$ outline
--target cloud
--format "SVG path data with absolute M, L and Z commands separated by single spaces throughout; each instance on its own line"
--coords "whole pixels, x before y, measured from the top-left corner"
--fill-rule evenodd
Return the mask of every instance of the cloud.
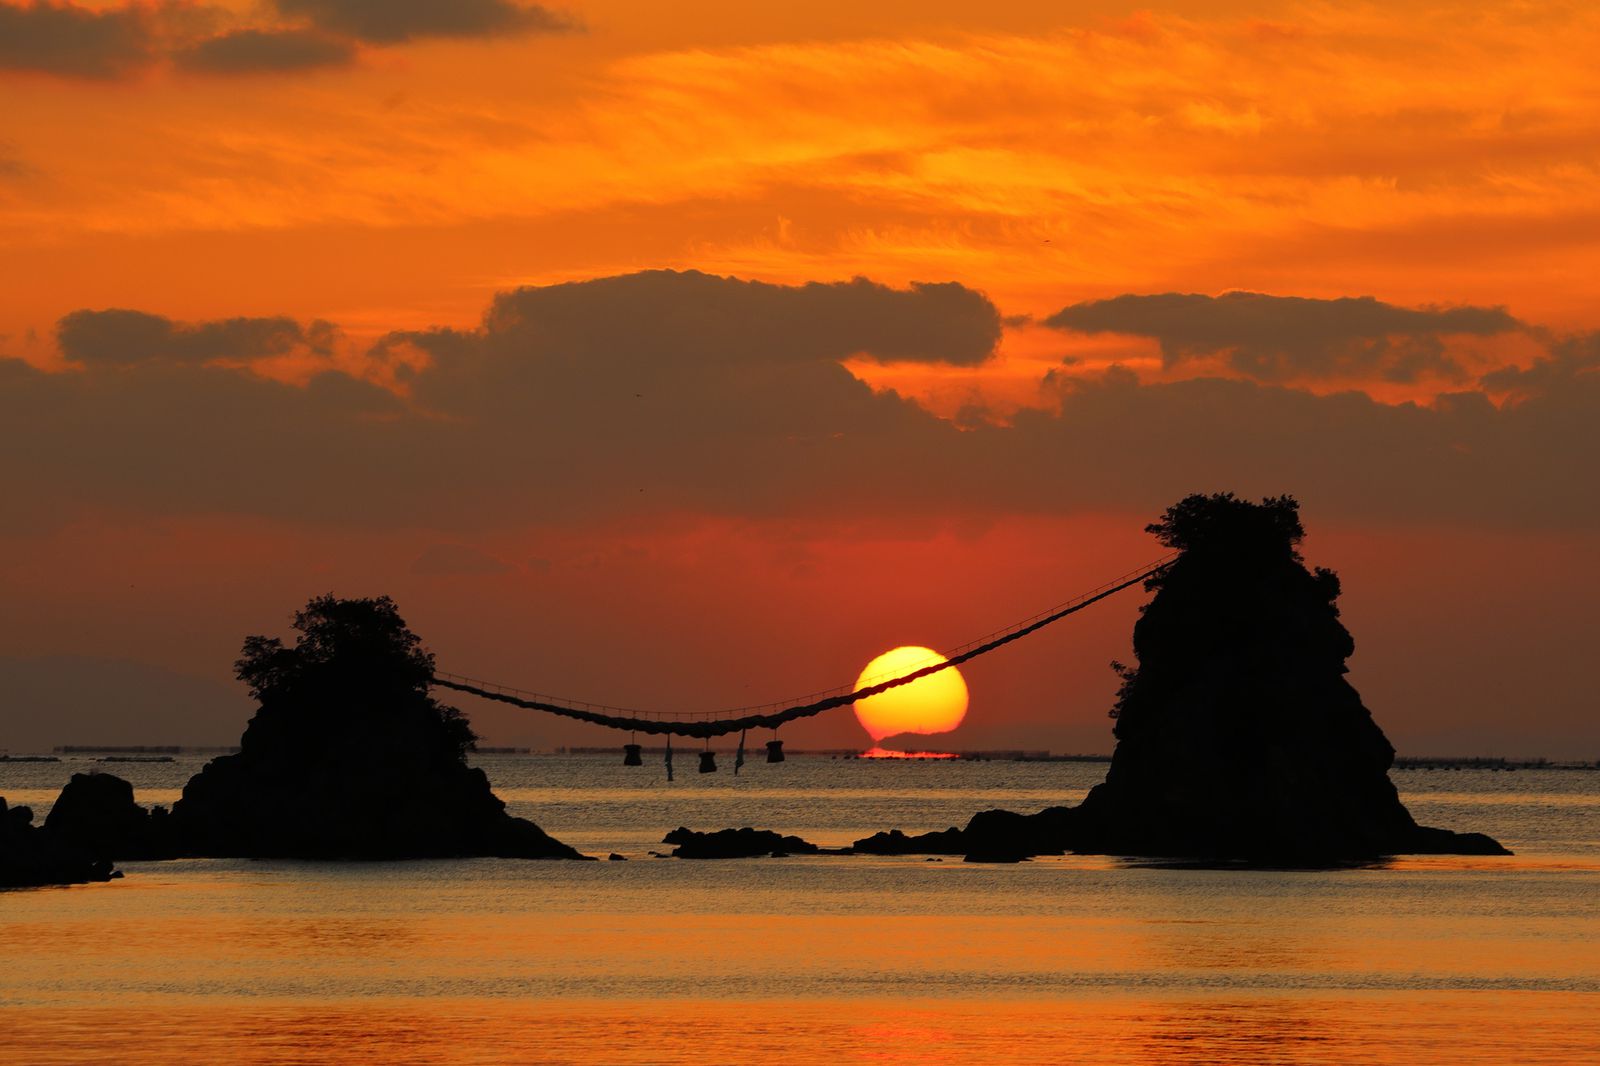
M 1571 396 L 1578 392 L 1600 390 L 1600 331 L 1561 339 L 1554 344 L 1548 357 L 1536 361 L 1527 368 L 1511 366 L 1486 374 L 1481 380 L 1482 385 L 1491 391 L 1508 393 L 1521 400 L 1530 397 Z
M 1375 373 L 1390 381 L 1408 382 L 1429 371 L 1460 379 L 1464 371 L 1447 353 L 1442 338 L 1454 334 L 1485 336 L 1521 329 L 1521 324 L 1502 308 L 1464 307 L 1410 309 L 1388 304 L 1369 297 L 1326 299 L 1275 296 L 1250 292 L 1230 292 L 1216 297 L 1199 294 L 1124 295 L 1071 305 L 1044 320 L 1052 328 L 1092 334 L 1113 333 L 1156 339 L 1167 367 L 1213 355 L 1223 355 L 1231 369 L 1260 381 L 1275 382 L 1300 378 L 1369 376 Z
M 0 2 L 0 69 L 22 70 L 89 78 L 117 78 L 147 64 L 152 58 L 151 33 L 141 8 L 94 10 L 55 0 L 41 0 L 24 6 Z
M 389 46 L 426 38 L 566 33 L 580 28 L 575 21 L 541 6 L 491 0 L 276 0 L 275 9 L 285 21 L 240 27 L 238 12 L 204 4 L 131 4 L 105 8 L 80 6 L 65 0 L 40 0 L 21 4 L 0 0 L 0 70 L 36 71 L 66 77 L 113 79 L 131 76 L 169 59 L 178 69 L 205 74 L 287 73 L 350 64 L 357 52 L 357 42 Z
M 552 358 L 603 361 L 612 367 L 649 371 L 718 363 L 756 364 L 837 361 L 861 352 L 882 360 L 910 360 L 972 365 L 990 357 L 1001 336 L 1000 314 L 983 294 L 956 283 L 916 283 L 898 290 L 858 277 L 849 282 L 778 285 L 688 271 L 649 271 L 581 282 L 524 288 L 497 295 L 486 315 L 483 354 L 492 362 L 504 362 L 531 347 Z
M 191 325 L 178 323 L 161 316 L 133 310 L 78 310 L 62 318 L 57 325 L 57 341 L 63 355 L 70 361 L 87 364 L 121 365 L 164 360 L 195 363 L 218 359 L 247 360 L 283 354 L 305 343 L 326 347 L 332 327 L 317 321 L 305 327 L 286 317 L 234 318 Z
M 411 569 L 414 574 L 439 576 L 460 575 L 499 574 L 509 572 L 511 567 L 481 550 L 468 545 L 447 543 L 429 545 L 414 562 Z
M 243 29 L 209 38 L 175 51 L 171 57 L 179 68 L 197 72 L 219 74 L 277 73 L 349 64 L 355 56 L 355 47 L 351 42 L 314 31 L 294 29 L 282 30 Z
M 370 42 L 388 44 L 428 37 L 472 37 L 508 34 L 559 33 L 573 31 L 574 23 L 542 6 L 517 4 L 504 0 L 276 0 L 276 7 L 286 16 L 308 18 L 315 27 Z
M 221 337 L 280 335 L 274 318 L 177 325 L 155 316 L 87 312 L 61 335 L 80 371 L 55 374 L 0 360 L 0 479 L 29 507 L 10 509 L 8 522 L 59 523 L 83 507 L 162 513 L 242 514 L 349 527 L 407 527 L 467 531 L 681 513 L 923 521 L 973 514 L 1154 511 L 1187 492 L 1228 489 L 1252 495 L 1293 492 L 1328 516 L 1496 527 L 1596 529 L 1600 517 L 1590 466 L 1600 450 L 1600 395 L 1592 344 L 1552 350 L 1550 365 L 1502 375 L 1515 396 L 1501 403 L 1471 388 L 1426 405 L 1382 403 L 1360 392 L 1324 394 L 1249 380 L 1208 378 L 1149 384 L 1121 367 L 1099 375 L 1057 375 L 1047 385 L 1053 409 L 1020 411 L 1010 425 L 953 425 L 892 392 L 875 392 L 838 364 L 850 352 L 957 361 L 983 358 L 993 306 L 961 286 L 894 289 L 866 282 L 785 287 L 691 274 L 651 273 L 521 290 L 497 296 L 480 330 L 390 334 L 373 348 L 375 360 L 410 350 L 407 398 L 331 370 L 301 389 L 207 361 Z M 429 554 L 418 566 L 448 566 L 452 557 Z
M 32 168 L 23 160 L 14 144 L 0 139 L 0 179 L 11 179 L 24 177 L 32 172 Z

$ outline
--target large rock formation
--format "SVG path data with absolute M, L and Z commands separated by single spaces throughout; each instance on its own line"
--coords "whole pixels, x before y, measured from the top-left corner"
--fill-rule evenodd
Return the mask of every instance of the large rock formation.
M 434 661 L 388 599 L 340 600 L 328 595 L 314 600 L 294 618 L 299 637 L 293 648 L 265 637 L 249 637 L 236 670 L 261 705 L 241 739 L 240 752 L 212 760 L 187 784 L 169 819 L 176 849 L 189 855 L 365 859 L 464 856 L 583 858 L 529 821 L 510 817 L 481 770 L 467 766 L 464 755 L 476 739 L 463 716 L 429 696 Z
M 114 874 L 111 862 L 69 844 L 33 824 L 33 811 L 27 807 L 11 807 L 0 796 L 0 888 L 29 887 L 75 884 L 109 880 Z
M 1117 746 L 1107 777 L 1077 808 L 1044 811 L 1032 821 L 987 811 L 964 830 L 937 834 L 927 843 L 972 854 L 1081 852 L 1319 865 L 1403 853 L 1506 854 L 1505 849 L 1487 836 L 1417 826 L 1387 775 L 1395 752 L 1344 674 L 1354 643 L 1338 616 L 1339 578 L 1328 569 L 1306 570 L 1297 548 L 1304 535 L 1295 500 L 1284 496 L 1255 504 L 1226 495 L 1187 497 L 1147 529 L 1182 554 L 1146 585 L 1155 595 L 1134 628 L 1135 668 L 1117 666 L 1124 679 L 1115 708 Z M 857 843 L 858 850 L 906 848 L 917 838 L 879 836 Z

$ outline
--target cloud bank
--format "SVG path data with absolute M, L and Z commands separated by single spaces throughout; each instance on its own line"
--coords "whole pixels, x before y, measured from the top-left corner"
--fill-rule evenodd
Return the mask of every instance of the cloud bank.
M 20 3 L 0 1 L 0 70 L 26 71 L 70 78 L 113 79 L 134 76 L 167 61 L 184 72 L 219 75 L 288 73 L 350 64 L 361 46 L 391 46 L 428 38 L 488 38 L 576 32 L 578 22 L 543 6 L 494 0 L 279 0 L 254 15 L 255 22 L 224 6 L 131 4 L 112 8 L 85 7 L 66 0 L 36 0 Z
M 1251 292 L 1230 292 L 1217 296 L 1190 294 L 1125 295 L 1071 305 L 1044 320 L 1047 326 L 1089 334 L 1112 333 L 1156 339 L 1167 367 L 1211 355 L 1223 355 L 1231 370 L 1259 381 L 1282 381 L 1295 378 L 1380 375 L 1388 381 L 1409 382 L 1430 371 L 1462 379 L 1464 370 L 1446 355 L 1442 338 L 1449 335 L 1489 336 L 1521 329 L 1521 324 L 1502 308 L 1463 307 L 1414 309 L 1399 307 L 1369 297 L 1326 299 L 1275 296 Z
M 875 392 L 838 364 L 852 355 L 966 365 L 988 358 L 999 335 L 999 313 L 981 293 L 955 284 L 892 288 L 866 281 L 781 287 L 695 273 L 652 272 L 501 293 L 478 329 L 391 333 L 372 346 L 373 363 L 399 367 L 403 396 L 329 365 L 299 388 L 253 374 L 250 362 L 333 328 L 272 318 L 182 324 L 134 311 L 79 311 L 61 320 L 58 342 L 76 370 L 51 373 L 0 360 L 0 474 L 28 506 L 11 511 L 14 526 L 65 521 L 85 507 L 159 513 L 256 515 L 346 526 L 402 525 L 463 530 L 665 512 L 854 517 L 1151 510 L 1192 491 L 1292 492 L 1337 516 L 1502 527 L 1594 529 L 1600 514 L 1589 466 L 1600 447 L 1600 348 L 1591 336 L 1554 344 L 1534 367 L 1507 369 L 1430 405 L 1382 403 L 1358 391 L 1323 395 L 1243 376 L 1147 384 L 1127 369 L 1048 380 L 1053 407 L 1020 412 L 1012 424 L 957 427 L 892 392 Z M 1375 312 L 1388 324 L 1399 310 L 1354 299 L 1316 309 L 1335 335 L 1360 338 Z M 1501 318 L 1423 310 L 1394 320 L 1498 329 Z

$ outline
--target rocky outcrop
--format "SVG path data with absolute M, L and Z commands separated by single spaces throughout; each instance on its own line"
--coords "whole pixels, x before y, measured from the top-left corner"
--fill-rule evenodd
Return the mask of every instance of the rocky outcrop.
M 970 862 L 1016 862 L 1039 855 L 1062 854 L 1071 848 L 1075 810 L 1063 807 L 1052 807 L 1036 813 L 1026 815 L 998 809 L 979 812 L 962 828 L 952 828 L 913 836 L 896 829 L 856 841 L 850 849 L 856 853 L 884 855 L 960 855 Z
M 11 807 L 0 797 L 0 888 L 30 887 L 77 884 L 109 881 L 115 875 L 111 862 L 65 843 L 42 828 L 33 826 L 33 811 L 27 807 Z
M 189 781 L 169 818 L 177 849 L 188 855 L 336 859 L 388 859 L 434 857 L 584 858 L 530 822 L 509 816 L 481 769 L 467 766 L 464 755 L 475 739 L 463 716 L 430 698 L 433 658 L 404 624 L 391 600 L 339 600 L 330 596 L 313 600 L 294 620 L 300 636 L 292 649 L 273 639 L 250 637 L 236 671 L 261 704 L 242 736 L 239 752 L 214 759 Z
M 135 803 L 132 785 L 114 774 L 73 774 L 45 820 L 44 829 L 51 836 L 65 845 L 96 856 L 117 861 L 164 859 L 175 857 L 177 850 L 171 834 L 167 811 L 161 806 L 149 811 Z
M 1254 504 L 1228 496 L 1187 497 L 1148 529 L 1181 553 L 1172 566 L 1146 584 L 1155 594 L 1134 627 L 1137 668 L 1126 669 L 1115 712 L 1118 743 L 1106 780 L 1086 797 L 1073 830 L 1073 850 L 1105 853 L 1315 863 L 1419 852 L 1505 853 L 1486 836 L 1424 829 L 1416 825 L 1388 776 L 1395 752 L 1345 675 L 1355 644 L 1338 616 L 1339 579 L 1330 569 L 1307 570 L 1297 550 L 1304 533 L 1295 501 L 1286 497 Z
M 743 858 L 768 855 L 817 854 L 823 849 L 796 836 L 787 836 L 768 830 L 758 830 L 748 827 L 705 833 L 693 831 L 685 827 L 680 827 L 666 834 L 662 842 L 676 845 L 671 856 L 686 859 L 710 859 Z
M 857 843 L 857 849 L 1001 856 L 1073 852 L 1318 866 L 1404 853 L 1508 854 L 1489 836 L 1417 826 L 1387 775 L 1395 752 L 1344 674 L 1354 643 L 1338 616 L 1339 578 L 1330 570 L 1305 568 L 1297 548 L 1304 535 L 1295 500 L 1285 497 L 1254 503 L 1220 495 L 1188 497 L 1147 529 L 1180 553 L 1172 565 L 1146 583 L 1154 594 L 1134 628 L 1136 668 L 1117 666 L 1124 680 L 1113 713 L 1118 743 L 1107 776 L 1076 809 L 1055 808 L 1030 816 L 985 811 L 964 829 L 913 837 L 886 833 Z

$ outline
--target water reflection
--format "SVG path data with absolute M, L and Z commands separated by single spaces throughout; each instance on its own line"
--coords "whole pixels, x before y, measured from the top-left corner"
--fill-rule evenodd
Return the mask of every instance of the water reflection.
M 675 824 L 756 824 L 834 841 L 888 825 L 938 829 L 984 806 L 1038 807 L 1104 770 L 1067 764 L 880 767 L 793 759 L 780 775 L 673 792 L 583 761 L 506 760 L 490 769 L 495 781 L 549 827 L 594 849 L 633 840 L 631 863 L 422 862 L 345 864 L 203 860 L 130 866 L 127 881 L 55 891 L 0 893 L 0 991 L 6 1062 L 672 1063 L 769 1062 L 1245 1063 L 1550 1063 L 1600 1060 L 1600 788 L 1567 774 L 1541 818 L 1528 791 L 1473 793 L 1466 773 L 1421 798 L 1518 847 L 1515 859 L 1414 857 L 1374 866 L 1319 871 L 1212 869 L 1071 856 L 1003 867 L 864 857 L 693 863 L 642 858 L 647 846 Z

